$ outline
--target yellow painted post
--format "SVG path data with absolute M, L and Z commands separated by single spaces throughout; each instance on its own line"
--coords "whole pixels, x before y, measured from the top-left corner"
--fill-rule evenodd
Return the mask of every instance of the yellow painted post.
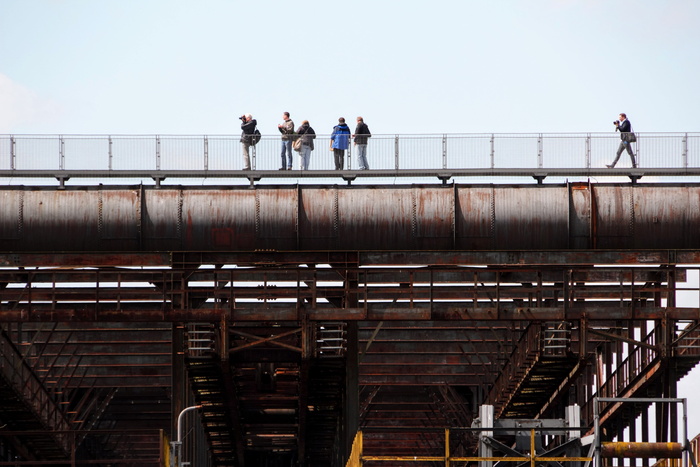
M 536 454 L 535 449 L 535 430 L 531 428 L 531 442 L 530 465 L 531 467 L 535 467 L 536 462 L 535 461 Z
M 445 467 L 450 467 L 450 452 L 449 435 L 450 431 L 447 428 L 445 431 Z
M 358 467 L 361 467 L 363 463 L 363 432 L 359 430 L 358 435 L 359 453 L 357 459 L 357 463 Z

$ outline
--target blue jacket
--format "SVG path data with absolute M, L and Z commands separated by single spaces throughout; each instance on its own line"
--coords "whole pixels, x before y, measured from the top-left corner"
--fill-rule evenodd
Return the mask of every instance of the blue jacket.
M 348 149 L 350 140 L 350 136 L 351 132 L 347 124 L 343 123 L 343 124 L 336 125 L 333 129 L 333 133 L 331 134 L 332 146 L 333 149 L 339 149 L 344 150 Z

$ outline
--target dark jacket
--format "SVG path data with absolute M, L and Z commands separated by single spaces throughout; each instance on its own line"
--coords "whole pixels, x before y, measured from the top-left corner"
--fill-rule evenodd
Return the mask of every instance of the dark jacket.
M 254 133 L 257 125 L 257 121 L 255 119 L 251 119 L 249 122 L 245 122 L 241 124 L 242 133 L 240 141 L 241 143 L 245 143 L 252 144 L 252 136 Z
M 350 130 L 346 123 L 336 125 L 333 129 L 333 132 L 331 136 L 331 140 L 332 142 L 331 147 L 334 149 L 339 149 L 344 150 L 348 149 L 349 145 L 350 135 Z
M 313 140 L 317 137 L 316 136 L 315 132 L 311 126 L 307 124 L 302 124 L 297 130 L 297 135 L 301 135 L 302 141 L 302 145 L 310 146 L 313 151 L 314 148 L 314 144 Z
M 355 144 L 368 144 L 368 138 L 371 137 L 371 133 L 367 125 L 364 122 L 358 123 L 355 132 Z
M 621 132 L 621 139 L 625 140 L 625 136 L 624 133 L 628 133 L 632 132 L 632 130 L 630 120 L 626 119 L 620 123 L 616 128 L 616 130 Z

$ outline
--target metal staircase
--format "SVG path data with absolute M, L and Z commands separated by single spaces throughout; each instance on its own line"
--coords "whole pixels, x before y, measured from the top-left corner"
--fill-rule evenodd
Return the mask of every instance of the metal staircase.
M 570 373 L 578 362 L 578 358 L 571 353 L 571 333 L 570 324 L 565 322 L 548 322 L 544 323 L 531 323 L 513 352 L 506 365 L 500 373 L 490 393 L 489 400 L 493 403 L 498 418 L 533 418 L 550 396 L 552 392 Z
M 2 423 L 6 425 L 5 431 L 37 431 L 35 435 L 30 434 L 22 435 L 20 445 L 26 446 L 32 458 L 53 460 L 64 459 L 71 451 L 70 423 L 52 396 L 41 381 L 32 370 L 4 330 L 0 329 L 0 401 L 2 401 Z M 47 436 L 38 433 L 42 430 L 50 430 L 53 435 Z

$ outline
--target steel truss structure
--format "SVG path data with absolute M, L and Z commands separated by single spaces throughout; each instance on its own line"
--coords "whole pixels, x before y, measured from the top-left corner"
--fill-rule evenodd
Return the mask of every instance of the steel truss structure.
M 203 238 L 186 236 L 204 226 L 190 224 L 192 216 L 218 224 L 218 216 L 196 211 L 206 205 L 187 201 L 189 194 L 176 194 L 164 205 L 176 211 L 158 211 L 158 194 L 134 192 L 149 199 L 134 216 L 125 211 L 104 212 L 105 206 L 125 206 L 123 193 L 66 193 L 80 207 L 79 199 L 98 201 L 101 212 L 80 226 L 70 213 L 47 220 L 33 200 L 65 199 L 66 195 L 42 189 L 20 196 L 13 190 L 7 210 L 24 205 L 20 218 L 2 212 L 4 244 L 18 246 L 0 251 L 0 392 L 0 465 L 165 465 L 178 414 L 187 406 L 202 406 L 186 422 L 183 458 L 197 465 L 238 466 L 345 465 L 356 432 L 362 428 L 367 456 L 410 456 L 441 448 L 444 427 L 469 427 L 485 402 L 493 406 L 497 418 L 562 418 L 566 405 L 579 404 L 582 424 L 594 427 L 594 397 L 676 397 L 676 382 L 700 361 L 699 288 L 690 284 L 700 262 L 700 245 L 687 232 L 672 232 L 673 249 L 653 248 L 664 241 L 652 236 L 653 213 L 628 204 L 637 194 L 622 198 L 621 211 L 638 214 L 631 222 L 622 214 L 637 249 L 592 248 L 602 243 L 622 245 L 601 222 L 588 221 L 590 239 L 583 239 L 580 223 L 564 230 L 571 248 L 545 248 L 561 224 L 530 219 L 525 223 L 537 229 L 508 231 L 496 196 L 481 205 L 493 228 L 485 232 L 538 248 L 486 249 L 494 240 L 483 237 L 471 248 L 387 248 L 369 248 L 374 230 L 355 240 L 363 249 L 344 249 L 342 243 L 321 240 L 326 248 L 312 249 L 314 237 L 303 188 L 294 190 L 296 232 L 278 231 L 279 242 L 300 248 L 255 248 L 275 241 L 273 216 L 263 214 L 259 204 L 245 204 L 253 234 L 243 233 L 238 251 L 235 236 L 217 226 L 221 246 L 203 250 L 176 250 L 169 236 L 159 251 L 157 220 L 172 216 L 171 232 L 180 232 L 180 242 L 206 243 Z M 399 187 L 361 195 L 380 206 L 386 193 L 409 195 L 408 214 L 376 227 L 407 245 L 418 241 L 462 244 L 455 213 L 470 211 L 447 204 L 453 220 L 435 219 L 453 238 L 430 240 L 425 203 L 444 195 Z M 648 403 L 606 407 L 597 417 L 607 439 L 619 438 L 628 427 L 661 441 L 674 435 L 676 413 L 658 409 L 655 430 L 650 430 Z M 451 452 L 458 457 L 474 456 L 478 442 L 466 435 L 452 442 Z M 347 227 L 331 192 L 330 229 L 341 239 Z M 695 214 L 683 213 L 665 219 L 660 211 L 656 217 L 661 232 L 669 225 L 693 225 Z M 608 198 L 584 202 L 569 188 L 576 209 L 593 205 L 599 220 L 616 217 L 600 209 Z M 513 187 L 507 196 L 543 200 L 542 187 Z M 39 228 L 45 230 L 47 243 L 73 246 L 57 252 L 38 243 L 32 251 L 26 238 L 40 238 Z M 448 199 L 465 200 L 469 189 L 447 188 Z M 227 212 L 228 228 L 245 224 Z M 126 234 L 135 220 L 136 243 Z M 269 200 L 274 193 L 241 196 Z M 100 248 L 81 252 L 81 241 Z M 206 201 L 219 199 L 216 192 L 205 194 Z M 620 186 L 610 196 L 631 191 Z M 143 245 L 130 251 L 118 245 Z

